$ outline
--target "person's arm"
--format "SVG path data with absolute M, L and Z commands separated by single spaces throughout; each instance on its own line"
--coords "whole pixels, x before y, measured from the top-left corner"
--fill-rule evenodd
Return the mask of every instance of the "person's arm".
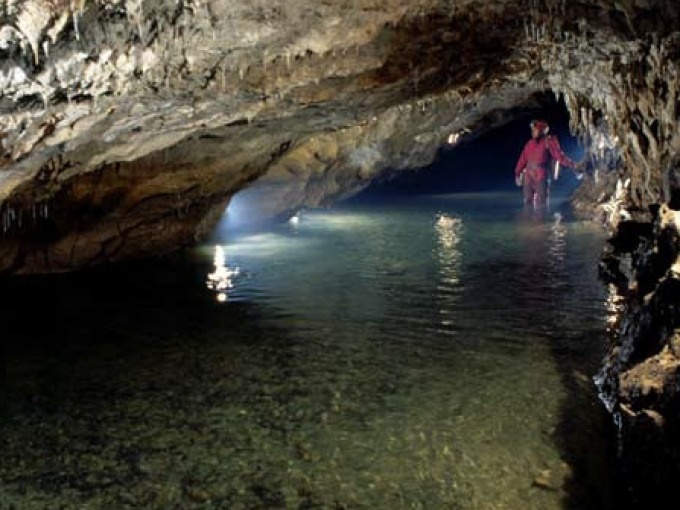
M 515 178 L 518 178 L 525 168 L 527 163 L 527 159 L 526 155 L 527 149 L 527 145 L 525 145 L 518 161 L 515 168 Z
M 547 140 L 547 145 L 550 153 L 553 159 L 558 162 L 562 165 L 570 168 L 575 169 L 580 165 L 565 155 L 561 148 L 561 147 L 557 138 L 553 136 L 549 136 Z

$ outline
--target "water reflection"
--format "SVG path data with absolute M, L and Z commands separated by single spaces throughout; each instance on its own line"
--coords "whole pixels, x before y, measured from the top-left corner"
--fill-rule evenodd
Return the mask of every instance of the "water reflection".
M 532 223 L 544 223 L 548 217 L 549 204 L 543 205 L 526 204 L 520 210 L 518 216 L 519 222 L 523 224 Z
M 215 246 L 214 262 L 215 270 L 208 274 L 206 282 L 208 289 L 215 291 L 217 301 L 222 302 L 227 301 L 228 296 L 228 292 L 233 286 L 233 277 L 238 275 L 240 271 L 239 268 L 229 268 L 226 262 L 226 255 L 223 247 L 219 245 Z
M 555 212 L 553 216 L 554 220 L 551 226 L 551 231 L 549 239 L 549 247 L 550 259 L 553 265 L 553 269 L 557 269 L 557 265 L 561 265 L 565 259 L 566 245 L 567 229 L 560 212 Z
M 295 226 L 297 226 L 300 222 L 300 213 L 298 212 L 296 213 L 290 217 L 288 221 L 290 225 Z
M 439 306 L 440 324 L 444 326 L 450 326 L 454 323 L 453 318 L 458 312 L 456 306 L 459 281 L 461 252 L 459 247 L 463 225 L 462 219 L 445 214 L 438 214 L 435 226 L 437 236 L 436 255 L 439 271 L 439 281 L 437 285 L 437 296 L 441 302 Z

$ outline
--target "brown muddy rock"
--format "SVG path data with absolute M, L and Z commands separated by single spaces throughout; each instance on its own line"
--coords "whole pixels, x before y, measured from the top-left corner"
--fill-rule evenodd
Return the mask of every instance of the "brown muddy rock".
M 661 353 L 645 360 L 620 375 L 619 386 L 619 415 L 621 419 L 621 429 L 624 467 L 631 482 L 634 498 L 639 505 L 650 504 L 657 498 L 659 502 L 666 500 L 672 491 L 673 483 L 677 479 L 680 460 L 680 421 L 677 416 L 680 405 L 680 359 L 666 346 Z
M 609 244 L 615 247 L 609 257 L 630 257 L 629 272 L 618 271 L 618 267 L 610 261 L 607 267 L 615 269 L 608 274 L 612 289 L 616 288 L 622 307 L 618 312 L 618 324 L 614 341 L 601 373 L 597 380 L 603 400 L 613 414 L 620 430 L 621 456 L 633 498 L 640 505 L 652 495 L 667 496 L 673 482 L 680 474 L 680 356 L 680 234 L 680 213 L 663 205 L 657 212 L 652 234 L 638 235 L 638 243 L 634 242 L 634 234 Z

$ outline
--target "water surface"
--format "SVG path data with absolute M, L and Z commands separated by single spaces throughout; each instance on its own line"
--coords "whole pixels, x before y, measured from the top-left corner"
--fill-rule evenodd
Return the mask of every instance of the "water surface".
M 0 508 L 155 508 L 504 509 L 610 509 L 612 480 L 606 420 L 591 383 L 605 349 L 606 293 L 595 272 L 605 237 L 600 227 L 571 219 L 559 203 L 538 214 L 519 209 L 516 193 L 419 197 L 396 203 L 349 203 L 332 209 L 302 212 L 299 222 L 254 230 L 236 229 L 226 216 L 209 244 L 173 258 L 74 275 L 25 279 L 3 283 L 4 367 L 0 397 Z M 239 271 L 220 289 L 216 261 Z

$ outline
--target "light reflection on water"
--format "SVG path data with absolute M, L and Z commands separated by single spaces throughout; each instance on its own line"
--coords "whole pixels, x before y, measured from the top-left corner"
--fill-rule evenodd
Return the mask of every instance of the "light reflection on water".
M 229 290 L 233 288 L 234 284 L 233 280 L 240 272 L 239 268 L 230 268 L 227 264 L 225 252 L 223 247 L 219 245 L 215 247 L 214 264 L 214 270 L 207 275 L 206 285 L 208 289 L 215 291 L 217 302 L 226 302 Z
M 460 242 L 463 230 L 463 223 L 461 219 L 443 213 L 438 215 L 435 227 L 437 238 L 436 253 L 439 271 L 439 281 L 436 290 L 440 302 L 439 306 L 440 322 L 443 327 L 454 325 L 457 312 L 459 276 L 461 253 L 458 246 Z
M 114 508 L 118 504 L 149 508 L 409 508 L 512 509 L 607 508 L 607 470 L 602 423 L 590 378 L 601 358 L 606 325 L 605 292 L 596 278 L 595 268 L 604 237 L 597 229 L 559 217 L 517 216 L 515 197 L 456 197 L 419 198 L 400 205 L 342 207 L 324 212 L 307 211 L 297 224 L 272 227 L 268 232 L 218 231 L 212 245 L 195 250 L 191 258 L 163 264 L 45 285 L 45 314 L 66 339 L 60 351 L 46 347 L 41 324 L 24 325 L 25 336 L 8 351 L 13 366 L 7 371 L 8 417 L 2 429 L 7 453 L 0 463 L 0 501 L 41 504 Z M 17 287 L 13 295 L 27 295 L 6 307 L 30 306 L 36 287 Z M 229 291 L 226 303 L 215 304 L 215 291 Z M 153 289 L 133 288 L 142 273 Z M 205 289 L 206 275 L 216 288 Z

